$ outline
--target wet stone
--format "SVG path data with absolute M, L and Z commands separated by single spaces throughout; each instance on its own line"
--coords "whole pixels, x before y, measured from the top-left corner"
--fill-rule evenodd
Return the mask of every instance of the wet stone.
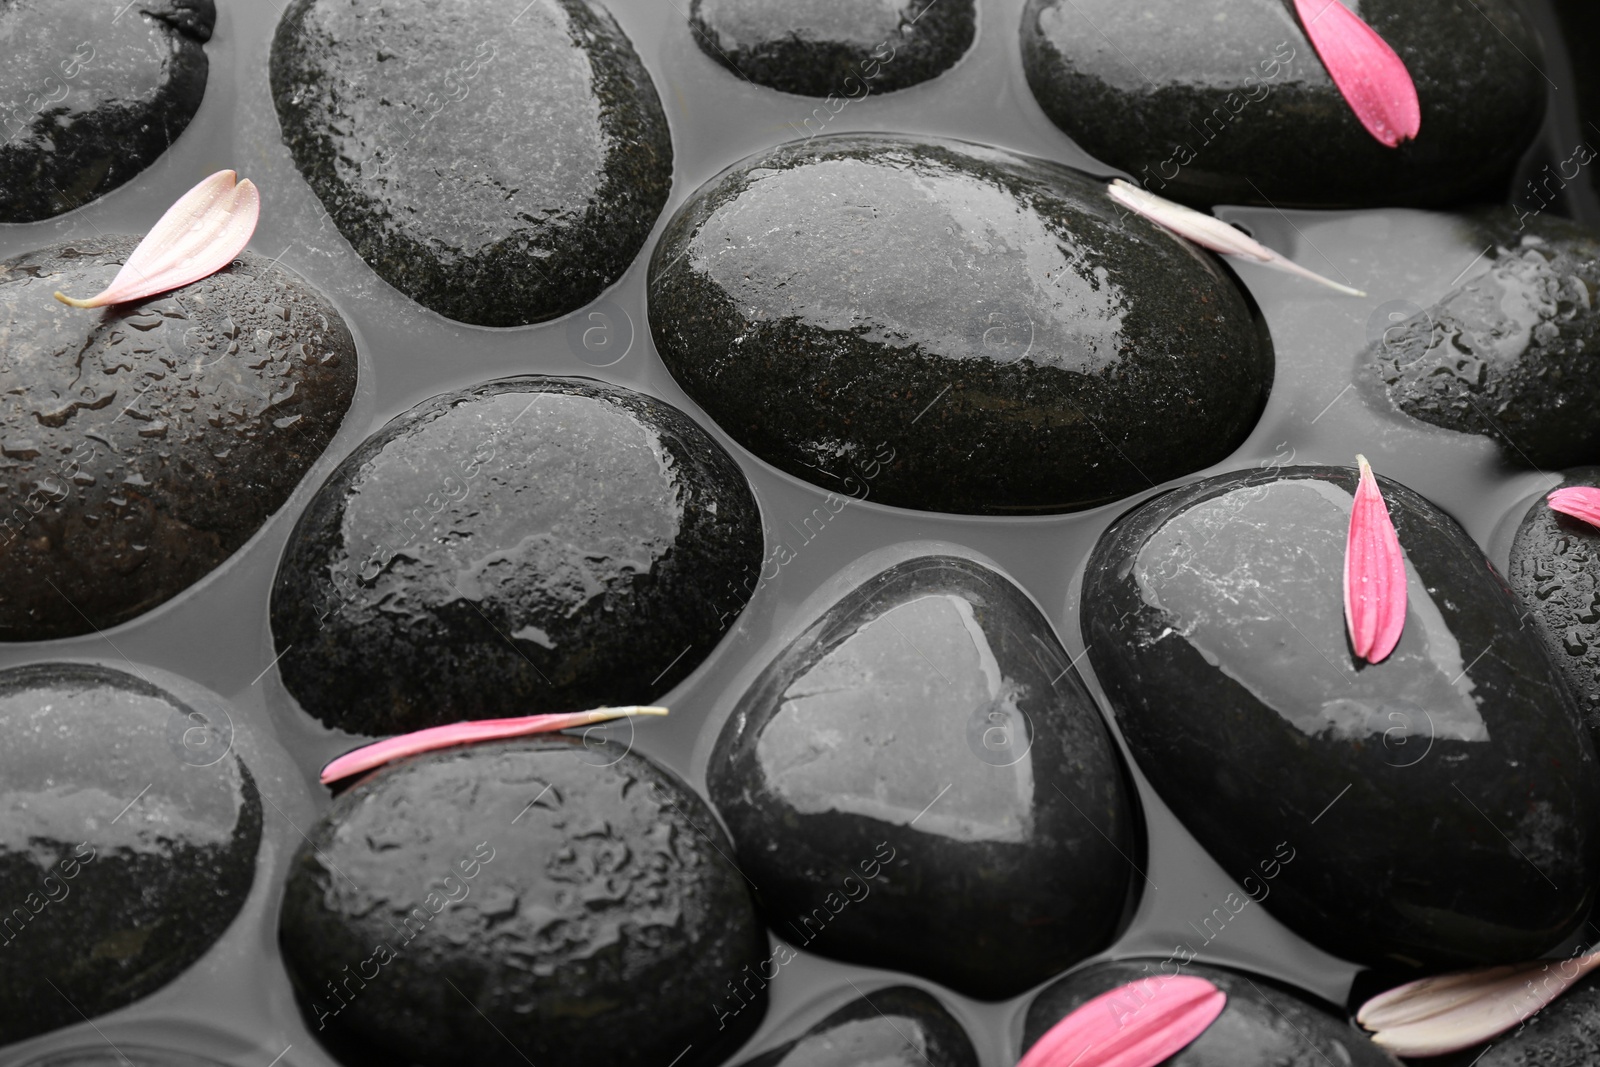
M 683 388 L 734 438 L 770 464 L 829 490 L 860 482 L 881 503 L 928 510 L 999 514 L 1065 512 L 1107 502 L 1223 459 L 1253 428 L 1274 376 L 1270 342 L 1247 299 L 1217 260 L 1112 204 L 1102 181 L 1058 165 L 972 144 L 853 133 L 788 144 L 742 162 L 695 193 L 671 220 L 654 253 L 650 274 L 650 320 L 658 351 Z
M 305 710 L 331 726 L 357 733 L 390 734 L 456 721 L 649 702 L 667 692 L 700 664 L 746 604 L 763 556 L 761 520 L 747 480 L 727 452 L 680 410 L 642 394 L 587 379 L 530 376 L 504 379 L 435 397 L 398 416 L 345 459 L 316 493 L 287 543 L 272 593 L 271 622 L 283 682 Z
M 1353 468 L 1290 467 L 1217 476 L 1165 494 L 1120 517 L 1100 540 L 1087 565 L 1082 598 L 1085 644 L 1135 760 L 1163 799 L 1243 890 L 1299 935 L 1340 958 L 1401 970 L 1536 959 L 1577 928 L 1594 902 L 1600 793 L 1594 751 L 1566 688 L 1533 630 L 1520 625 L 1521 608 L 1463 529 L 1424 498 L 1395 482 L 1379 479 L 1407 561 L 1408 614 L 1399 644 L 1383 663 L 1358 665 L 1345 634 L 1342 578 L 1345 540 L 1357 473 Z
M 767 942 L 742 877 L 725 857 L 732 851 L 705 802 L 670 772 L 614 743 L 587 745 L 578 738 L 544 737 L 436 751 L 383 767 L 340 796 L 293 859 L 280 916 L 280 945 L 308 1027 L 347 1065 L 401 1062 L 446 1067 L 466 1062 L 492 1067 L 577 1067 L 598 1064 L 662 1067 L 681 1054 L 680 1067 L 715 1067 L 756 1029 L 765 1011 L 766 992 L 752 988 L 747 1009 L 720 1021 L 712 1005 L 732 980 L 767 956 Z
M 1187 963 L 1180 957 L 1098 963 L 1059 980 L 1039 992 L 1029 1006 L 1024 1025 L 1022 1048 L 1030 1048 L 1055 1024 L 1094 997 L 1130 983 L 1141 984 L 1114 1005 L 1112 1009 L 1136 1014 L 1143 1002 L 1139 995 L 1154 996 L 1166 978 L 1180 973 L 1208 980 L 1228 997 L 1222 1013 L 1194 1042 L 1162 1063 L 1162 1067 L 1277 1067 L 1335 1063 L 1348 1067 L 1395 1067 L 1396 1061 L 1352 1025 L 1306 995 L 1264 978 L 1216 967 Z
M 1383 384 L 1393 405 L 1411 417 L 1456 431 L 1484 435 L 1498 442 L 1507 461 L 1525 466 L 1558 467 L 1600 460 L 1600 424 L 1592 415 L 1600 403 L 1600 315 L 1594 305 L 1600 289 L 1600 237 L 1565 220 L 1544 213 L 1515 225 L 1481 222 L 1479 247 L 1493 246 L 1485 256 L 1488 271 L 1478 271 L 1428 309 L 1395 326 L 1369 351 L 1369 373 Z
M 955 64 L 971 46 L 976 32 L 975 0 L 878 0 L 868 5 L 849 0 L 695 0 L 690 9 L 690 24 L 698 44 L 706 54 L 749 81 L 786 92 L 846 101 L 905 88 L 931 79 Z M 836 112 L 829 108 L 806 126 L 827 122 Z
M 285 500 L 334 436 L 354 394 L 358 366 L 353 341 L 343 319 L 321 295 L 283 266 L 247 251 L 221 272 L 177 290 L 109 309 L 75 310 L 51 298 L 55 290 L 86 298 L 106 287 L 138 239 L 113 235 L 53 246 L 0 263 L 0 326 L 7 334 L 0 359 L 0 582 L 0 640 L 35 640 L 75 635 L 113 626 L 165 602 L 208 574 L 248 540 Z
M 1469 1067 L 1473 1062 L 1482 1067 L 1590 1067 L 1600 1050 L 1600 980 L 1591 974 L 1573 984 L 1555 1000 L 1513 1031 L 1497 1036 L 1486 1049 L 1473 1048 L 1459 1054 L 1459 1059 L 1450 1067 Z M 1533 977 L 1534 986 L 1540 989 L 1575 973 L 1574 961 L 1552 959 L 1547 972 Z
M 978 1067 L 978 1058 L 962 1026 L 933 996 L 914 986 L 896 986 L 867 993 L 824 1018 L 799 1038 L 744 1062 L 741 1067 L 884 1067 Z
M 1600 530 L 1581 520 L 1555 512 L 1546 501 L 1547 490 L 1531 505 L 1516 532 L 1510 553 L 1508 581 L 1527 612 L 1526 618 L 1542 639 L 1550 658 L 1557 664 L 1580 708 L 1592 736 L 1600 737 Z M 1600 468 L 1590 467 L 1566 471 L 1561 486 L 1600 486 Z
M 1368 134 L 1339 92 L 1288 3 L 1278 0 L 1028 0 L 1021 26 L 1023 68 L 1033 93 L 1046 114 L 1082 148 L 1161 196 L 1202 205 L 1225 203 L 1315 207 L 1447 204 L 1504 197 L 1515 163 L 1539 130 L 1545 104 L 1542 49 L 1513 0 L 1360 0 L 1347 3 L 1395 49 L 1415 81 L 1421 110 L 1420 135 L 1399 148 L 1389 148 Z
M 0 671 L 0 923 L 0 1045 L 102 1015 L 157 990 L 200 958 L 230 924 L 251 891 L 263 813 L 257 788 L 243 761 L 229 750 L 232 724 L 216 723 L 170 694 L 132 675 L 89 664 L 40 664 Z
M 719 737 L 709 763 L 708 789 L 736 844 L 740 868 L 754 881 L 766 920 L 778 936 L 798 948 L 834 958 L 921 975 L 969 996 L 999 1000 L 1022 992 L 1108 945 L 1139 888 L 1132 866 L 1143 850 L 1141 817 L 1106 726 L 1047 621 L 1015 585 L 981 565 L 960 558 L 929 556 L 901 563 L 868 581 L 817 619 L 773 661 L 741 699 Z
M 561 316 L 590 302 L 629 267 L 656 221 L 671 187 L 672 152 L 667 123 L 650 76 L 612 15 L 585 0 L 502 0 L 491 2 L 396 0 L 375 11 L 338 0 L 296 0 L 285 12 L 273 40 L 269 77 L 284 141 L 336 227 L 380 277 L 427 308 L 458 321 L 488 326 L 517 326 Z
M 0 40 L 6 41 L 6 64 L 0 78 L 0 224 L 49 218 L 83 205 L 126 183 L 160 156 L 186 128 L 202 103 L 209 65 L 203 45 L 210 39 L 216 18 L 213 0 L 161 0 L 131 7 L 94 0 L 11 0 L 0 8 Z

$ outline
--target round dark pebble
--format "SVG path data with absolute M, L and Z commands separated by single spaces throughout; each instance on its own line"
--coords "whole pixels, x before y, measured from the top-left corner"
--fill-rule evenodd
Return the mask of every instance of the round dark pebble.
M 670 772 L 616 744 L 587 745 L 577 738 L 545 737 L 436 751 L 383 767 L 339 797 L 293 860 L 280 918 L 280 944 L 308 1026 L 344 1062 L 498 1067 L 618 1065 L 700 1067 L 716 1066 L 754 1031 L 766 1010 L 765 990 L 751 990 L 746 1010 L 720 1020 L 714 1005 L 729 984 L 768 955 L 767 942 L 742 877 L 724 856 L 732 850 L 706 804 Z
M 1093 964 L 1042 989 L 1029 1005 L 1024 1025 L 1023 1048 L 1029 1049 L 1055 1024 L 1093 998 L 1134 982 L 1138 984 L 1109 1006 L 1124 1019 L 1131 1019 L 1160 988 L 1166 978 L 1181 974 L 1208 980 L 1227 996 L 1226 1006 L 1212 1024 L 1186 1048 L 1161 1063 L 1161 1067 L 1308 1067 L 1318 1064 L 1337 1064 L 1343 1067 L 1396 1067 L 1397 1061 L 1369 1040 L 1365 1034 L 1311 998 L 1269 980 L 1226 969 L 1187 962 L 1181 951 L 1164 959 L 1133 959 Z
M 689 22 L 702 51 L 748 81 L 787 92 L 844 101 L 901 89 L 932 79 L 956 63 L 970 47 L 976 34 L 975 0 L 892 0 L 888 3 L 861 4 L 853 0 L 693 0 Z M 837 112 L 831 106 L 814 114 L 804 125 L 808 132 L 818 132 Z
M 1523 466 L 1558 467 L 1600 460 L 1600 422 L 1593 415 L 1600 406 L 1600 315 L 1594 307 L 1600 288 L 1600 236 L 1565 220 L 1543 213 L 1517 225 L 1481 222 L 1481 242 L 1489 269 L 1466 280 L 1431 307 L 1390 328 L 1369 353 L 1370 373 L 1383 383 L 1394 406 L 1411 417 L 1450 429 L 1495 439 L 1507 461 Z
M 745 605 L 763 557 L 760 515 L 747 481 L 728 453 L 683 412 L 651 397 L 588 379 L 532 376 L 499 380 L 430 399 L 391 421 L 344 460 L 314 496 L 285 547 L 272 595 L 271 620 L 283 682 L 305 710 L 331 726 L 357 733 L 397 733 L 452 721 L 644 703 L 669 691 L 703 660 Z
M 225 727 L 159 688 L 122 671 L 81 664 L 39 664 L 0 671 L 0 945 L 0 1045 L 110 1012 L 162 987 L 206 953 L 232 921 L 251 890 L 263 822 L 259 792 L 244 762 L 223 745 L 204 761 L 189 756 L 196 731 L 216 739 Z
M 1418 138 L 1391 149 L 1365 130 L 1336 86 L 1286 0 L 1028 0 L 1021 31 L 1024 73 L 1043 111 L 1081 147 L 1163 197 L 1204 205 L 1222 203 L 1312 207 L 1446 204 L 1503 197 L 1518 159 L 1540 128 L 1546 96 L 1542 49 L 1530 25 L 1512 0 L 1360 0 L 1359 13 L 1400 56 L 1415 82 L 1422 114 Z
M 1173 811 L 1243 889 L 1298 935 L 1344 959 L 1402 970 L 1523 961 L 1554 947 L 1580 926 L 1595 901 L 1600 825 L 1600 770 L 1579 713 L 1533 630 L 1519 626 L 1522 609 L 1464 529 L 1428 501 L 1396 482 L 1378 479 L 1408 563 L 1408 614 L 1398 647 L 1377 665 L 1357 661 L 1347 640 L 1342 585 L 1347 528 L 1358 473 L 1351 467 L 1287 467 L 1219 475 L 1162 495 L 1124 515 L 1103 535 L 1087 564 L 1082 597 L 1084 643 L 1135 760 Z
M 1560 485 L 1546 489 L 1528 510 L 1514 536 L 1509 559 L 1509 582 L 1526 611 L 1523 621 L 1535 629 L 1578 702 L 1592 737 L 1600 738 L 1600 528 L 1550 509 L 1546 497 L 1551 489 L 1569 486 L 1600 486 L 1600 468 L 1590 467 L 1567 470 Z
M 1109 731 L 1045 618 L 1017 587 L 984 566 L 955 557 L 920 557 L 897 565 L 871 579 L 818 618 L 769 665 L 736 706 L 711 755 L 707 786 L 737 845 L 740 868 L 755 882 L 766 919 L 779 937 L 810 952 L 925 976 L 969 996 L 997 1000 L 1023 992 L 1110 944 L 1140 885 L 1133 867 L 1143 852 L 1140 813 Z
M 660 355 L 684 388 L 729 434 L 765 461 L 831 491 L 858 481 L 880 503 L 927 510 L 994 514 L 1055 513 L 1100 505 L 1223 459 L 1251 431 L 1268 394 L 1274 366 L 1270 343 L 1247 298 L 1216 259 L 1114 204 L 1103 181 L 1058 165 L 975 144 L 850 133 L 783 145 L 733 166 L 693 195 L 667 224 L 650 270 L 650 323 Z
M 0 223 L 35 221 L 70 211 L 126 183 L 160 156 L 187 127 L 201 104 L 209 72 L 205 45 L 217 20 L 213 0 L 160 0 L 132 7 L 95 0 L 10 0 L 0 7 L 0 39 L 6 42 L 6 64 L 0 78 Z
M 342 318 L 319 293 L 286 269 L 248 251 L 207 279 L 134 303 L 84 311 L 56 302 L 53 291 L 86 298 L 105 288 L 138 241 L 115 235 L 56 245 L 0 264 L 0 448 L 0 641 L 67 637 L 111 627 L 163 603 L 211 572 L 249 539 L 287 498 L 336 433 L 355 391 L 357 362 L 353 340 Z
M 796 1039 L 744 1062 L 741 1067 L 962 1067 L 978 1067 L 979 1060 L 962 1026 L 933 996 L 914 986 L 896 986 L 869 992 L 832 1013 Z
M 668 126 L 651 78 L 613 16 L 585 0 L 392 0 L 377 8 L 335 0 L 296 0 L 286 9 L 273 41 L 269 76 L 283 137 L 301 171 L 341 233 L 381 278 L 425 306 L 452 319 L 485 326 L 518 326 L 576 311 L 619 278 L 638 254 L 667 199 L 673 170 Z

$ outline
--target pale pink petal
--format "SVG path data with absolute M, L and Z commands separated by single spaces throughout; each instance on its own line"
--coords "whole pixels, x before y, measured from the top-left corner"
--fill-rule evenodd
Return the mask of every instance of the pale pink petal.
M 88 299 L 73 299 L 57 291 L 55 298 L 74 307 L 89 308 L 135 301 L 200 280 L 229 265 L 248 243 L 259 218 L 260 201 L 257 189 L 249 180 L 237 181 L 234 170 L 223 170 L 203 180 L 172 205 L 132 253 L 106 290 Z
M 1308 36 L 1334 82 L 1360 122 L 1374 138 L 1391 148 L 1416 137 L 1420 129 L 1420 106 L 1415 85 L 1403 61 L 1369 25 L 1337 0 L 1295 0 L 1296 10 Z
M 1578 519 L 1593 525 L 1600 526 L 1600 488 L 1584 486 L 1572 486 L 1554 490 L 1546 498 L 1551 509 Z
M 1021 1058 L 1017 1067 L 1154 1067 L 1183 1049 L 1201 1035 L 1222 1012 L 1227 996 L 1205 979 L 1189 976 L 1159 976 L 1133 982 L 1091 999 L 1049 1029 Z
M 1358 455 L 1360 477 L 1350 516 L 1344 565 L 1344 605 L 1348 631 L 1356 655 L 1372 663 L 1382 662 L 1393 650 L 1401 636 L 1407 612 L 1407 580 L 1404 557 L 1387 508 L 1367 460 Z
M 1374 997 L 1360 1008 L 1356 1021 L 1373 1033 L 1374 1042 L 1400 1056 L 1434 1056 L 1469 1048 L 1517 1026 L 1544 1007 L 1600 963 L 1600 952 L 1573 959 L 1540 961 L 1461 972 L 1411 982 Z
M 393 737 L 358 748 L 332 761 L 323 768 L 320 779 L 324 785 L 367 771 L 402 757 L 434 750 L 478 742 L 511 738 L 587 725 L 632 715 L 667 715 L 669 710 L 663 707 L 630 706 L 571 713 L 539 715 L 501 719 L 466 721 L 429 728 Z
M 1364 292 L 1332 281 L 1309 270 L 1256 241 L 1236 228 L 1219 219 L 1158 196 L 1121 179 L 1113 179 L 1108 191 L 1112 199 L 1132 211 L 1174 233 L 1218 253 L 1240 256 L 1320 283 L 1348 295 L 1365 296 Z

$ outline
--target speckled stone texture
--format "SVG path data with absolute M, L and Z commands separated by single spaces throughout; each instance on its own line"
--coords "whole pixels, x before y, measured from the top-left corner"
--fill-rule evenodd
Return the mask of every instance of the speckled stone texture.
M 244 763 L 219 740 L 220 726 L 166 692 L 123 671 L 82 664 L 39 664 L 0 671 L 0 934 L 0 1045 L 113 1011 L 160 988 L 200 958 L 231 923 L 251 889 L 262 826 L 262 808 L 256 785 Z M 195 756 L 194 730 L 205 730 L 218 749 L 216 758 Z
M 737 164 L 696 192 L 669 222 L 650 263 L 650 320 L 658 351 L 682 386 L 732 437 L 780 470 L 835 490 L 871 457 L 887 451 L 898 457 L 871 480 L 871 498 L 883 503 L 927 510 L 1004 515 L 1069 511 L 1102 504 L 1223 459 L 1253 428 L 1274 376 L 1271 344 L 1250 303 L 1216 259 L 1112 203 L 1103 182 L 1062 166 L 972 144 L 850 133 L 783 145 Z
M 1475 1062 L 1480 1067 L 1589 1067 L 1600 1060 L 1600 979 L 1591 974 L 1578 981 L 1524 1024 L 1497 1037 L 1486 1048 L 1474 1048 L 1461 1053 L 1459 1062 L 1464 1066 Z M 1576 973 L 1575 960 L 1569 958 L 1550 960 L 1548 970 L 1532 978 L 1535 988 L 1540 990 Z
M 1382 383 L 1395 407 L 1414 418 L 1461 432 L 1485 435 L 1498 442 L 1507 461 L 1523 466 L 1556 467 L 1600 460 L 1600 422 L 1593 415 L 1600 406 L 1600 316 L 1594 305 L 1600 289 L 1600 236 L 1548 213 L 1513 224 L 1483 220 L 1476 225 L 1488 271 L 1476 271 L 1433 306 L 1392 328 L 1369 352 L 1369 374 Z
M 380 277 L 426 307 L 452 319 L 483 326 L 516 326 L 548 320 L 586 305 L 628 269 L 668 198 L 673 153 L 667 123 L 650 76 L 612 15 L 583 0 L 389 0 L 379 8 L 354 0 L 295 0 L 285 11 L 271 46 L 271 85 L 283 136 L 302 173 L 341 232 Z
M 1029 0 L 1021 25 L 1023 70 L 1045 113 L 1080 146 L 1161 196 L 1200 205 L 1228 203 L 1299 207 L 1436 206 L 1505 196 L 1512 170 L 1541 125 L 1546 91 L 1539 40 L 1512 0 L 1352 0 L 1348 3 L 1402 58 L 1416 85 L 1422 114 L 1419 136 L 1398 148 L 1387 147 L 1366 132 L 1336 87 L 1286 0 Z
M 1134 1015 L 1144 1002 L 1139 997 L 1154 995 L 1166 977 L 1180 973 L 1208 980 L 1228 997 L 1222 1013 L 1193 1043 L 1161 1063 L 1161 1067 L 1314 1067 L 1337 1063 L 1343 1067 L 1397 1067 L 1398 1061 L 1372 1043 L 1364 1033 L 1307 996 L 1264 978 L 1226 969 L 1189 963 L 1180 956 L 1145 960 L 1133 959 L 1093 964 L 1042 989 L 1030 1003 L 1025 1020 L 1022 1046 L 1026 1051 L 1055 1024 L 1092 998 L 1130 983 L 1140 983 L 1112 1007 Z
M 404 1062 L 444 1067 L 468 1062 L 489 1067 L 590 1067 L 595 1064 L 641 1067 L 715 1067 L 755 1030 L 765 1009 L 765 990 L 752 989 L 747 1009 L 720 1021 L 713 1004 L 733 981 L 768 956 L 766 935 L 754 913 L 745 881 L 725 857 L 732 849 L 705 803 L 672 773 L 616 744 L 587 745 L 579 738 L 544 737 L 442 750 L 388 765 L 355 784 L 314 828 L 293 862 L 281 912 L 279 940 L 309 1028 L 347 1065 Z
M 978 1058 L 963 1028 L 933 996 L 914 986 L 896 986 L 870 992 L 828 1015 L 800 1037 L 742 1063 L 742 1067 L 908 1067 L 978 1067 Z
M 248 251 L 207 279 L 134 303 L 83 311 L 53 300 L 54 290 L 85 298 L 106 287 L 138 240 L 112 235 L 57 245 L 0 262 L 0 570 L 0 641 L 66 637 L 114 626 L 169 600 L 212 571 L 248 540 L 286 499 L 335 434 L 356 390 L 357 357 L 349 329 L 326 299 L 286 268 Z
M 872 578 L 822 615 L 778 655 L 741 699 L 717 740 L 708 767 L 708 788 L 738 848 L 739 867 L 755 882 L 764 914 L 777 935 L 798 947 L 830 957 L 922 975 L 968 996 L 998 1000 L 1021 993 L 1109 944 L 1143 885 L 1131 864 L 1142 864 L 1142 822 L 1135 797 L 1106 726 L 1047 621 L 1016 586 L 979 563 L 932 555 L 903 562 Z
M 1592 737 L 1600 738 L 1600 530 L 1584 521 L 1553 511 L 1546 502 L 1547 489 L 1529 508 L 1515 533 L 1509 559 L 1509 582 L 1525 610 L 1523 624 L 1535 630 L 1564 677 L 1579 706 Z M 1566 470 L 1560 486 L 1600 486 L 1600 466 Z
M 1082 599 L 1084 642 L 1136 763 L 1202 846 L 1272 914 L 1301 936 L 1340 958 L 1399 970 L 1522 961 L 1554 947 L 1579 926 L 1595 901 L 1600 786 L 1592 744 L 1564 684 L 1533 630 L 1519 626 L 1522 609 L 1463 528 L 1428 501 L 1396 482 L 1378 479 L 1407 560 L 1408 615 L 1399 645 L 1381 664 L 1357 663 L 1345 633 L 1342 578 L 1345 539 L 1357 474 L 1353 468 L 1288 467 L 1215 476 L 1160 496 L 1124 515 L 1103 535 L 1087 564 Z
M 728 453 L 682 411 L 646 395 L 587 379 L 531 376 L 504 379 L 432 398 L 393 420 L 345 459 L 314 496 L 287 543 L 272 593 L 271 622 L 283 682 L 305 710 L 329 725 L 360 734 L 397 733 L 453 721 L 646 703 L 667 692 L 700 664 L 745 605 L 762 560 L 761 518 L 747 481 Z
M 694 0 L 690 8 L 690 26 L 702 51 L 738 75 L 757 84 L 792 93 L 844 101 L 901 89 L 935 78 L 958 61 L 970 47 L 976 35 L 975 0 L 801 0 Z
M 204 47 L 217 21 L 213 0 L 162 0 L 140 5 L 109 4 L 101 0 L 9 0 L 0 7 L 0 41 L 5 41 L 5 63 L 0 76 L 0 223 L 35 221 L 70 211 L 126 183 L 162 154 L 189 124 L 203 101 L 209 64 Z

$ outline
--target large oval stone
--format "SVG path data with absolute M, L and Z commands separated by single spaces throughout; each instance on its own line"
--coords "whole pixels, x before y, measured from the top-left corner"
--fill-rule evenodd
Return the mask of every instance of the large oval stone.
M 865 4 L 845 0 L 693 0 L 689 21 L 701 50 L 746 80 L 790 93 L 847 100 L 900 89 L 934 78 L 957 62 L 972 44 L 976 33 L 975 0 L 878 0 Z M 827 122 L 837 112 L 832 107 L 806 122 L 807 130 Z
M 1137 985 L 1108 1006 L 1120 1019 L 1133 1020 L 1151 995 L 1158 993 L 1165 979 L 1180 973 L 1209 981 L 1228 997 L 1223 1011 L 1199 1037 L 1174 1056 L 1161 1061 L 1161 1067 L 1285 1067 L 1322 1063 L 1353 1067 L 1395 1067 L 1397 1061 L 1373 1043 L 1362 1032 L 1309 998 L 1262 977 L 1170 957 L 1163 959 L 1133 959 L 1093 964 L 1048 986 L 1033 997 L 1024 1020 L 1023 1049 L 1031 1048 L 1051 1027 L 1093 998 L 1133 982 Z
M 1516 226 L 1484 217 L 1477 223 L 1490 268 L 1461 284 L 1431 307 L 1392 327 L 1371 351 L 1371 374 L 1383 382 L 1393 406 L 1413 417 L 1449 429 L 1486 436 L 1498 442 L 1507 460 L 1525 466 L 1556 467 L 1600 460 L 1600 425 L 1593 413 L 1600 404 L 1600 311 L 1595 305 L 1600 288 L 1600 237 L 1566 220 L 1545 214 L 1521 219 Z
M 280 917 L 280 944 L 307 1023 L 342 1060 L 362 1064 L 374 1057 L 441 1067 L 468 1062 L 494 1067 L 618 1065 L 715 1067 L 759 1026 L 767 1002 L 764 986 L 750 990 L 748 1009 L 721 1020 L 715 1005 L 733 982 L 769 955 L 744 879 L 725 857 L 732 849 L 706 804 L 673 774 L 618 745 L 549 736 L 437 751 L 384 767 L 351 787 L 315 827 L 293 861 Z
M 0 640 L 35 640 L 75 635 L 114 626 L 170 599 L 212 571 L 247 541 L 284 502 L 333 437 L 354 395 L 358 365 L 353 340 L 343 320 L 323 296 L 288 270 L 248 251 L 208 278 L 139 302 L 94 310 L 72 309 L 51 298 L 55 290 L 86 298 L 106 287 L 138 240 L 114 235 L 57 245 L 0 262 L 0 545 Z
M 530 376 L 504 379 L 432 398 L 393 420 L 346 458 L 321 487 L 290 535 L 273 589 L 270 618 L 283 682 L 305 710 L 331 726 L 357 733 L 397 733 L 453 721 L 645 703 L 669 690 L 698 666 L 745 604 L 762 556 L 762 523 L 747 480 L 727 452 L 680 410 L 648 396 L 587 379 Z
M 1023 67 L 1033 93 L 1046 114 L 1080 146 L 1161 196 L 1199 204 L 1240 203 L 1304 206 L 1433 205 L 1503 197 L 1520 154 L 1539 131 L 1547 93 L 1540 42 L 1512 0 L 1348 0 L 1355 11 L 1401 56 L 1416 86 L 1422 116 L 1417 139 L 1389 149 L 1363 129 L 1286 2 L 1279 0 L 1028 0 L 1021 27 Z
M 216 19 L 214 0 L 162 0 L 128 7 L 95 0 L 11 0 L 0 8 L 0 40 L 5 41 L 6 61 L 0 87 L 0 223 L 35 221 L 70 211 L 126 183 L 163 153 L 190 123 L 203 100 L 209 65 L 203 45 L 210 39 Z
M 1381 664 L 1357 663 L 1345 635 L 1342 571 L 1356 472 L 1350 468 L 1292 467 L 1215 476 L 1156 498 L 1121 517 L 1099 541 L 1087 565 L 1082 594 L 1085 645 L 1135 759 L 1164 800 L 1219 863 L 1282 922 L 1313 943 L 1348 960 L 1400 968 L 1534 959 L 1577 927 L 1595 899 L 1600 788 L 1593 749 L 1566 688 L 1533 631 L 1518 625 L 1522 610 L 1462 527 L 1422 497 L 1397 483 L 1379 479 L 1406 558 L 1408 613 L 1399 645 Z
M 666 120 L 650 76 L 612 15 L 586 0 L 391 0 L 377 9 L 336 0 L 295 0 L 285 12 L 272 42 L 271 84 L 283 137 L 301 171 L 345 238 L 381 278 L 425 306 L 452 319 L 487 326 L 515 326 L 552 319 L 586 305 L 627 270 L 653 226 L 671 188 L 672 150 Z
M 1543 493 L 1528 509 L 1515 533 L 1509 557 L 1509 582 L 1525 609 L 1523 623 L 1532 625 L 1575 696 L 1592 737 L 1600 737 L 1600 530 L 1583 521 L 1552 510 Z M 1561 486 L 1600 486 L 1600 468 L 1588 467 L 1566 471 Z
M 742 1067 L 911 1067 L 978 1067 L 977 1055 L 960 1023 L 930 994 L 914 986 L 895 986 L 867 993 L 825 1017 L 802 1036 L 744 1062 Z
M 983 566 L 960 558 L 935 556 L 906 561 L 876 576 L 819 617 L 771 663 L 741 699 L 717 741 L 707 773 L 709 790 L 736 843 L 741 869 L 755 882 L 767 921 L 782 939 L 825 956 L 916 973 L 973 997 L 998 1000 L 1021 992 L 1109 944 L 1130 901 L 1141 836 L 1139 811 L 1105 724 L 1045 618 L 1016 586 Z
M 1113 204 L 1102 182 L 1061 166 L 974 145 L 867 134 L 833 136 L 786 145 L 740 163 L 698 191 L 673 217 L 655 251 L 650 274 L 650 323 L 661 356 L 689 394 L 737 441 L 787 472 L 832 490 L 886 448 L 898 457 L 871 481 L 872 498 L 887 504 L 941 511 L 1004 514 L 1066 511 L 1100 504 L 1222 459 L 1250 432 L 1274 373 L 1270 346 L 1242 294 L 1215 259 Z
M 261 802 L 254 780 L 239 756 L 226 750 L 232 730 L 137 676 L 89 664 L 39 664 L 0 671 L 0 908 L 0 953 L 0 1043 L 10 1043 L 117 1009 L 163 986 L 205 954 L 236 916 L 252 887 L 262 824 Z

